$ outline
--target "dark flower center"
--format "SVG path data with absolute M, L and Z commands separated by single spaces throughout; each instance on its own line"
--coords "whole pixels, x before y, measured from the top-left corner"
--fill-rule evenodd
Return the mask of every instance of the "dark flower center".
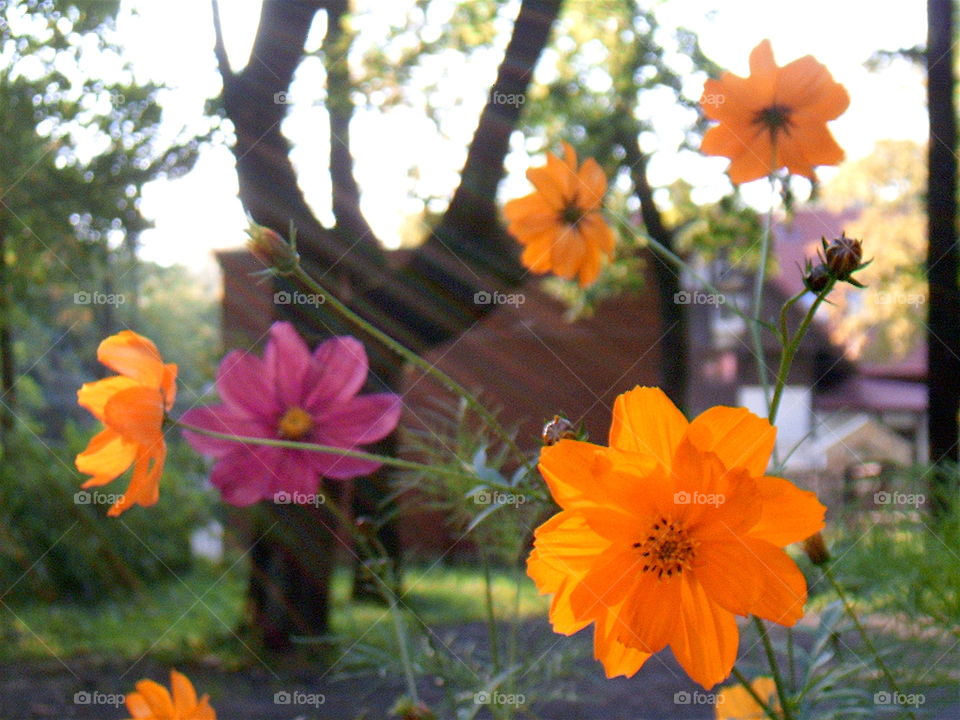
M 661 579 L 665 573 L 668 577 L 691 569 L 697 543 L 688 533 L 682 523 L 662 518 L 652 526 L 645 540 L 634 543 L 633 547 L 639 550 L 644 560 L 643 572 L 656 572 Z
M 772 135 L 776 135 L 779 131 L 787 128 L 790 124 L 790 119 L 791 109 L 785 106 L 775 104 L 757 111 L 754 122 L 761 124 L 768 128 Z
M 572 227 L 576 227 L 586 214 L 584 210 L 577 205 L 575 201 L 573 201 L 566 205 L 560 213 L 559 219 L 564 224 Z
M 278 424 L 278 434 L 283 438 L 289 440 L 299 440 L 304 438 L 312 431 L 314 424 L 312 416 L 304 410 L 298 407 L 290 407 L 281 418 Z

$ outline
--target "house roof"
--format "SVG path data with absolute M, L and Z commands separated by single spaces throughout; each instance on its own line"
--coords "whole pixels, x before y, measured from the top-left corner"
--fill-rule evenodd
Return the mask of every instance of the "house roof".
M 825 392 L 815 396 L 814 403 L 817 410 L 860 410 L 872 412 L 900 412 L 923 413 L 927 407 L 927 389 L 923 383 L 872 377 L 857 374 Z

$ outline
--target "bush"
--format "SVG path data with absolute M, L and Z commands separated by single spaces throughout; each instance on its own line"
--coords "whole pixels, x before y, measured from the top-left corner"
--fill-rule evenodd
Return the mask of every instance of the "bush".
M 25 429 L 11 435 L 0 468 L 0 578 L 6 602 L 68 599 L 86 602 L 122 595 L 162 578 L 191 569 L 190 533 L 212 520 L 214 504 L 212 494 L 203 489 L 203 463 L 177 438 L 171 438 L 160 501 L 148 511 L 136 506 L 118 518 L 106 518 L 108 505 L 90 503 L 92 496 L 78 492 L 83 479 L 74 468 L 74 455 L 84 448 L 92 432 L 68 425 L 63 442 L 43 439 Z M 126 476 L 99 491 L 105 493 L 122 493 L 129 480 Z

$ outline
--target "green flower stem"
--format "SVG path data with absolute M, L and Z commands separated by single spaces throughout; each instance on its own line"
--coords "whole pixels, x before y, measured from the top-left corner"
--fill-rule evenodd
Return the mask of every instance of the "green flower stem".
M 766 702 L 760 696 L 753 687 L 749 680 L 734 666 L 732 670 L 732 673 L 747 691 L 753 699 L 762 709 L 766 715 L 771 720 L 781 720 L 781 718 L 771 706 Z
M 331 306 L 346 319 L 366 333 L 373 337 L 411 364 L 420 369 L 438 381 L 446 388 L 460 397 L 470 406 L 519 458 L 523 458 L 524 454 L 516 444 L 514 439 L 487 408 L 471 393 L 459 383 L 434 365 L 428 362 L 399 342 L 367 321 L 344 304 L 298 265 L 292 275 L 307 287 L 324 298 L 324 304 Z
M 900 688 L 888 667 L 874 645 L 842 588 L 833 575 L 828 565 L 823 565 L 821 570 L 842 603 L 845 611 L 853 623 L 864 644 L 872 655 L 878 667 L 891 688 L 897 695 L 902 695 Z M 917 720 L 912 710 L 906 709 L 905 713 L 912 720 Z
M 783 393 L 793 361 L 801 343 L 815 316 L 816 312 L 834 286 L 836 281 L 832 278 L 817 296 L 805 316 L 793 337 L 790 337 L 786 326 L 786 317 L 788 308 L 799 299 L 804 293 L 799 294 L 788 300 L 781 311 L 780 318 L 780 331 L 783 335 L 783 340 L 785 344 L 780 360 L 773 396 L 769 408 L 768 419 L 771 424 L 775 424 L 776 419 Z
M 444 467 L 428 465 L 392 457 L 337 447 L 282 439 L 242 436 L 219 432 L 195 426 L 178 419 L 167 418 L 167 422 L 183 430 L 211 437 L 235 442 L 242 445 L 265 446 L 317 452 L 364 460 L 368 460 L 407 470 L 466 479 L 476 479 L 474 474 Z
M 781 707 L 782 716 L 783 720 L 793 720 L 793 715 L 788 697 L 774 649 L 770 640 L 767 628 L 760 617 L 753 615 L 752 619 L 761 639 L 768 661 L 775 684 Z
M 752 310 L 752 317 L 758 321 L 761 317 L 763 294 L 766 278 L 766 267 L 768 263 L 772 228 L 773 204 L 765 217 L 763 232 L 761 238 L 759 265 L 755 277 Z M 769 414 L 771 403 L 769 388 L 769 381 L 762 341 L 761 328 L 757 321 L 750 324 L 754 353 L 758 366 L 758 375 Z M 775 192 L 776 187 L 774 175 L 770 175 L 771 188 Z

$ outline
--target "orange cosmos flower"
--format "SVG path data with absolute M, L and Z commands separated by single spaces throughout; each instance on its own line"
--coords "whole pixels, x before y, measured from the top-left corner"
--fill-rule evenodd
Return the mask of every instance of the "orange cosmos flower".
M 845 156 L 825 124 L 841 115 L 849 105 L 849 96 L 844 87 L 833 80 L 826 67 L 808 55 L 781 67 L 776 66 L 770 42 L 765 39 L 750 53 L 750 77 L 744 78 L 725 71 L 719 79 L 707 79 L 701 103 L 705 116 L 721 123 L 709 129 L 702 140 L 701 152 L 731 158 L 728 173 L 733 183 L 740 184 L 767 176 L 784 166 L 791 172 L 815 179 L 814 166 L 837 165 Z
M 528 169 L 527 177 L 536 189 L 532 194 L 507 202 L 503 211 L 508 221 L 508 230 L 525 248 L 520 259 L 525 266 L 536 273 L 552 272 L 567 279 L 578 277 L 580 285 L 585 287 L 594 281 L 599 274 L 602 260 L 611 258 L 614 247 L 614 233 L 601 216 L 601 203 L 607 188 L 606 177 L 596 161 L 590 157 L 578 168 L 576 153 L 569 144 L 563 142 L 564 160 L 548 152 L 546 166 Z
M 567 439 L 542 449 L 539 468 L 562 511 L 537 528 L 527 570 L 541 592 L 554 594 L 549 615 L 555 631 L 569 635 L 594 622 L 594 652 L 609 677 L 635 674 L 649 657 L 667 646 L 691 677 L 708 689 L 728 676 L 736 658 L 739 637 L 734 615 L 755 615 L 789 626 L 802 616 L 807 592 L 803 575 L 782 548 L 822 529 L 825 509 L 811 492 L 802 491 L 786 480 L 764 475 L 776 436 L 773 426 L 743 408 L 713 407 L 689 423 L 659 388 L 637 388 L 616 399 L 608 447 Z
M 151 680 L 142 680 L 136 683 L 136 691 L 126 696 L 126 707 L 133 717 L 127 720 L 216 720 L 216 713 L 210 706 L 206 694 L 198 700 L 194 687 L 188 678 L 179 672 L 171 670 L 172 699 L 170 692 L 163 686 Z
M 98 361 L 121 374 L 98 381 L 84 384 L 78 392 L 78 403 L 87 409 L 106 426 L 75 459 L 78 471 L 93 476 L 81 486 L 86 488 L 108 484 L 134 465 L 133 476 L 128 489 L 111 508 L 108 514 L 115 517 L 136 503 L 147 507 L 158 501 L 159 481 L 166 455 L 166 447 L 161 429 L 164 414 L 172 407 L 175 397 L 176 364 L 164 364 L 156 347 L 150 340 L 127 329 L 104 340 L 97 350 Z
M 763 709 L 744 687 L 738 685 L 724 688 L 717 694 L 715 709 L 715 720 L 765 720 L 767 716 Z M 752 688 L 760 698 L 776 711 L 780 709 L 779 701 L 777 697 L 775 681 L 769 677 L 760 677 L 750 683 Z

